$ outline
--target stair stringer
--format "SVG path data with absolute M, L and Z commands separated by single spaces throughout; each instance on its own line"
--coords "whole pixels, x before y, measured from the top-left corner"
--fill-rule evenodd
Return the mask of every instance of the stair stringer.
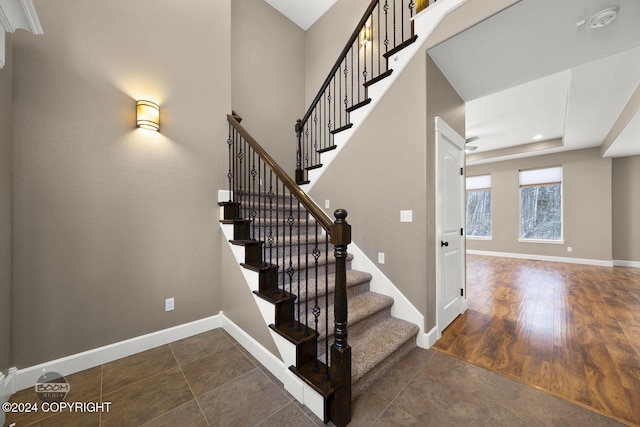
M 320 419 L 324 419 L 324 397 L 309 386 L 289 370 L 289 366 L 296 366 L 296 346 L 271 329 L 268 328 L 279 352 L 279 360 L 267 367 L 272 374 L 281 381 L 288 392 L 302 404 L 306 406 Z M 235 267 L 241 270 L 246 284 L 251 291 L 266 325 L 275 324 L 275 306 L 254 294 L 253 292 L 258 290 L 259 282 L 259 277 L 258 273 L 242 267 L 240 264 L 244 263 L 244 247 L 231 244 L 229 240 L 233 240 L 233 224 L 220 224 L 223 236 L 237 262 Z M 220 207 L 220 219 L 224 217 L 224 210 Z
M 334 135 L 334 143 L 336 149 L 321 153 L 319 162 L 323 167 L 307 171 L 307 179 L 309 183 L 299 186 L 308 194 L 333 161 L 348 142 L 385 94 L 401 74 L 417 53 L 423 51 L 423 45 L 445 16 L 470 0 L 441 0 L 433 4 L 413 18 L 414 32 L 418 36 L 416 41 L 401 50 L 388 60 L 389 68 L 394 71 L 389 76 L 368 87 L 368 95 L 372 102 L 348 114 L 353 125 L 351 128 Z
M 391 315 L 396 318 L 404 320 L 414 324 L 421 328 L 416 338 L 416 346 L 427 349 L 431 347 L 437 338 L 436 328 L 426 333 L 424 328 L 425 322 L 424 316 L 394 284 L 357 245 L 354 241 L 348 247 L 349 253 L 353 254 L 352 267 L 355 270 L 365 271 L 373 275 L 370 284 L 370 290 L 393 298 L 394 302 L 391 308 Z

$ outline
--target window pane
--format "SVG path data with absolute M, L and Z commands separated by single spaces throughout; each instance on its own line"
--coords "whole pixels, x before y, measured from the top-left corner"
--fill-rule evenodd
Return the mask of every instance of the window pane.
M 466 219 L 467 235 L 477 237 L 491 237 L 491 189 L 481 190 L 467 191 L 467 206 Z
M 520 209 L 521 217 L 520 238 L 525 239 L 558 240 L 562 239 L 561 211 L 561 184 L 555 184 L 553 185 L 544 185 L 528 187 L 524 187 L 520 189 Z

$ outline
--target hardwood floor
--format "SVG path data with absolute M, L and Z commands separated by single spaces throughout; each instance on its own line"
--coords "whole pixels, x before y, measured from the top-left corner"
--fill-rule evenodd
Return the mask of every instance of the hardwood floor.
M 619 267 L 615 268 L 467 255 L 467 292 L 469 309 L 446 329 L 434 348 L 593 409 L 597 412 L 632 425 L 640 425 L 640 269 Z

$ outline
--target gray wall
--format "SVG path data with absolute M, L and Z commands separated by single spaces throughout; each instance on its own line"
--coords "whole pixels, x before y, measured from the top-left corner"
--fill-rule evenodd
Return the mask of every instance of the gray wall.
M 631 157 L 615 158 L 612 162 L 612 168 L 613 234 L 613 259 L 640 262 L 640 206 L 640 155 Z
M 216 314 L 220 311 L 220 249 L 216 191 L 225 186 L 227 126 L 224 115 L 231 110 L 230 1 L 193 0 L 188 7 L 173 2 L 104 0 L 96 3 L 79 0 L 37 0 L 35 4 L 46 35 L 35 38 L 21 31 L 14 36 L 13 163 L 14 182 L 13 275 L 13 364 L 23 367 Z M 150 98 L 161 104 L 161 133 L 135 129 L 135 99 Z M 164 312 L 164 299 L 175 297 L 175 311 Z
M 612 174 L 612 163 L 610 158 L 601 158 L 599 148 L 586 149 L 472 166 L 467 167 L 467 176 L 492 173 L 492 228 L 493 240 L 489 241 L 467 239 L 467 249 L 601 260 L 612 260 L 612 196 L 611 192 Z M 519 194 L 518 173 L 520 169 L 534 168 L 563 165 L 563 231 L 565 244 L 537 243 L 518 242 L 519 232 Z M 573 247 L 573 252 L 567 252 L 567 247 Z
M 426 55 L 427 95 L 426 133 L 427 137 L 426 150 L 426 172 L 427 232 L 426 236 L 427 300 L 429 304 L 424 326 L 428 332 L 436 325 L 436 292 L 437 284 L 436 280 L 437 260 L 437 242 L 439 238 L 436 233 L 436 211 L 437 181 L 435 164 L 438 160 L 435 155 L 436 147 L 435 124 L 435 117 L 439 116 L 461 136 L 465 136 L 465 107 L 463 101 L 429 55 Z
M 232 107 L 243 117 L 243 125 L 289 174 L 293 175 L 295 170 L 295 147 L 296 141 L 294 128 L 297 119 L 303 115 L 304 101 L 304 73 L 305 31 L 263 1 L 249 0 L 233 0 L 232 5 Z
M 7 34 L 5 44 L 6 48 L 5 65 L 0 71 L 0 372 L 10 367 L 11 359 L 11 137 L 11 94 L 12 72 L 12 39 L 11 34 Z

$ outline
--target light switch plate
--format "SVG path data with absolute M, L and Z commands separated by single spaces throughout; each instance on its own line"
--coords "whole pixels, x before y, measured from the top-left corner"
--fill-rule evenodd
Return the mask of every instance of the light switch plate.
M 412 222 L 412 210 L 401 210 L 400 213 L 400 221 L 403 222 Z

